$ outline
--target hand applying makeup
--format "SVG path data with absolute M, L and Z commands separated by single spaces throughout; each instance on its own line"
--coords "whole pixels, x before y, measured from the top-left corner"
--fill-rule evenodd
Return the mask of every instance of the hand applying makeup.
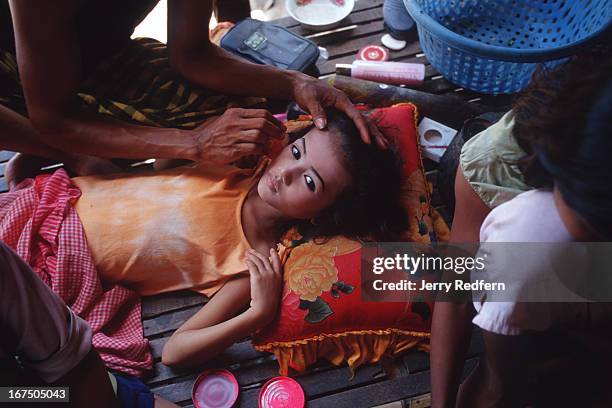
M 266 153 L 270 139 L 281 139 L 285 134 L 285 126 L 266 110 L 260 109 L 250 109 L 232 108 L 227 110 L 210 124 L 208 123 L 197 129 L 199 150 L 198 159 L 204 162 L 223 164 L 231 163 L 246 156 L 259 155 Z

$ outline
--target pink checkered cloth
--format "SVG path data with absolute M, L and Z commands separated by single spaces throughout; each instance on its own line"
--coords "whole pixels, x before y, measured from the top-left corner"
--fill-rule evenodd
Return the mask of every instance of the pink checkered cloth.
M 60 169 L 49 175 L 42 175 L 33 180 L 26 180 L 11 192 L 0 194 L 0 238 L 31 266 L 38 276 L 57 293 L 74 312 L 89 323 L 94 334 L 92 343 L 108 368 L 132 375 L 140 376 L 147 370 L 151 369 L 153 360 L 146 339 L 143 335 L 140 299 L 135 292 L 118 285 L 103 287 L 98 276 L 86 239 L 84 229 L 72 204 L 79 198 L 81 192 L 72 182 L 64 170 Z

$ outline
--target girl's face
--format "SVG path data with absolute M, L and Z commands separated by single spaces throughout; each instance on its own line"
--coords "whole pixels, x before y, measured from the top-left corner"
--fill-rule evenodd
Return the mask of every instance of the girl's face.
M 272 161 L 259 181 L 257 187 L 258 193 L 262 200 L 288 218 L 297 219 L 309 219 L 316 216 L 319 212 L 331 205 L 337 198 L 351 184 L 351 176 L 341 163 L 337 137 L 330 137 L 329 132 L 314 128 L 303 137 L 285 147 L 277 157 Z

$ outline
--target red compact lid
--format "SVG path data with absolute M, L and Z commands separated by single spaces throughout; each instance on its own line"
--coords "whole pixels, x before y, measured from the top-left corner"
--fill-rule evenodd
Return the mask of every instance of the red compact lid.
M 271 379 L 265 383 L 260 392 L 259 399 L 259 408 L 303 408 L 305 405 L 305 396 L 303 390 L 298 382 L 288 377 L 280 376 Z
M 366 61 L 385 61 L 388 59 L 389 55 L 388 51 L 383 47 L 376 45 L 368 45 L 361 48 L 358 53 L 358 59 Z
M 238 382 L 232 373 L 227 370 L 221 369 L 213 369 L 205 371 L 199 375 L 194 384 L 192 391 L 192 400 L 196 408 L 232 408 L 237 401 L 239 390 Z

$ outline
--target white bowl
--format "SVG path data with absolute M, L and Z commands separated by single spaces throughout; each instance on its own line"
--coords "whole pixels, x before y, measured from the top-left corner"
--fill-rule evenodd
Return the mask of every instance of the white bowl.
M 328 30 L 338 26 L 340 22 L 350 14 L 354 7 L 355 0 L 344 0 L 342 7 L 331 0 L 311 0 L 311 2 L 303 6 L 298 5 L 297 0 L 286 0 L 286 8 L 289 15 L 307 28 L 318 31 Z

